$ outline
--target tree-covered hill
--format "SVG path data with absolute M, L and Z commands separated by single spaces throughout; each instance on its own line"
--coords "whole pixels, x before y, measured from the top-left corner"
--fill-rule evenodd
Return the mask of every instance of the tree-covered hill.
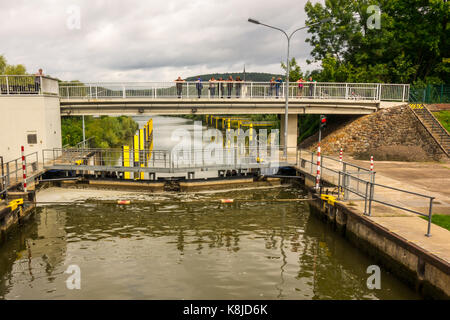
M 218 73 L 198 75 L 191 77 L 186 78 L 185 80 L 188 81 L 195 81 L 199 77 L 199 75 L 202 80 L 203 81 L 207 81 L 212 77 L 216 78 L 217 79 L 221 77 L 225 79 L 227 79 L 230 75 L 235 79 L 238 75 L 243 81 L 244 79 L 244 75 L 243 71 L 238 73 Z M 284 79 L 283 75 L 267 73 L 251 72 L 246 72 L 245 75 L 245 80 L 248 81 L 253 81 L 268 82 L 272 77 L 279 78 L 277 77 L 281 77 Z

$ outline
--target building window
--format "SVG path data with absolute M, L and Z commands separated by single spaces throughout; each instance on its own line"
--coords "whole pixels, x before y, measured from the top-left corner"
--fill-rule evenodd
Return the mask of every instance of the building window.
M 27 140 L 28 144 L 37 144 L 37 134 L 28 134 L 27 136 Z

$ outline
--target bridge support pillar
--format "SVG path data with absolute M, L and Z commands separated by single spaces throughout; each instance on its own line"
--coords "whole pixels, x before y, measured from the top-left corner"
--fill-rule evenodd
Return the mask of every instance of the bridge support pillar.
M 298 115 L 296 114 L 289 114 L 288 117 L 288 126 L 287 141 L 288 153 L 294 153 L 295 155 L 297 145 L 298 129 Z M 285 138 L 284 139 L 285 124 L 285 115 L 283 114 L 281 115 L 280 138 L 280 146 L 284 148 L 284 144 Z

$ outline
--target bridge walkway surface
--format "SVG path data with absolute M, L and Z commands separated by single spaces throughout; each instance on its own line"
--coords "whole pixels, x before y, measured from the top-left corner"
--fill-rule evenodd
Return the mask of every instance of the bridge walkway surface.
M 450 214 L 450 163 L 397 162 L 385 161 L 375 162 L 376 178 L 376 184 L 384 185 L 434 197 L 432 214 Z M 428 221 L 417 214 L 393 207 L 374 202 L 372 202 L 371 215 L 365 217 L 377 224 L 445 261 L 450 264 L 450 231 L 435 224 L 431 224 L 431 237 L 424 236 L 427 232 Z M 429 203 L 428 199 L 409 194 L 400 193 L 393 190 L 375 187 L 374 198 L 427 214 Z M 357 196 L 349 199 L 340 201 L 363 215 L 365 210 L 365 201 Z M 340 169 L 338 157 L 334 157 L 335 161 L 327 157 L 323 160 L 323 167 Z M 363 168 L 370 168 L 370 162 L 350 159 L 350 163 Z M 334 184 L 336 179 L 326 168 L 322 175 L 323 179 Z M 310 169 L 306 163 L 306 167 L 297 164 L 296 169 L 310 174 Z M 361 179 L 365 179 L 361 173 Z M 309 156 L 301 156 L 305 158 Z

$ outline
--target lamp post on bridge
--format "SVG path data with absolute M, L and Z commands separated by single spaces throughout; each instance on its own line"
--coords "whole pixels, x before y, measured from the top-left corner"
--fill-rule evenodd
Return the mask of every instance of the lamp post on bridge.
M 288 118 L 289 96 L 289 82 L 290 64 L 289 57 L 290 45 L 290 41 L 293 35 L 298 31 L 316 25 L 331 21 L 331 18 L 327 18 L 323 19 L 316 23 L 304 26 L 295 30 L 289 35 L 282 29 L 277 27 L 265 24 L 255 19 L 249 18 L 248 22 L 256 24 L 261 25 L 277 30 L 281 32 L 286 36 L 287 40 L 287 48 L 286 71 L 286 80 L 285 103 L 285 113 L 284 148 L 284 154 L 287 160 L 287 148 L 288 126 Z

